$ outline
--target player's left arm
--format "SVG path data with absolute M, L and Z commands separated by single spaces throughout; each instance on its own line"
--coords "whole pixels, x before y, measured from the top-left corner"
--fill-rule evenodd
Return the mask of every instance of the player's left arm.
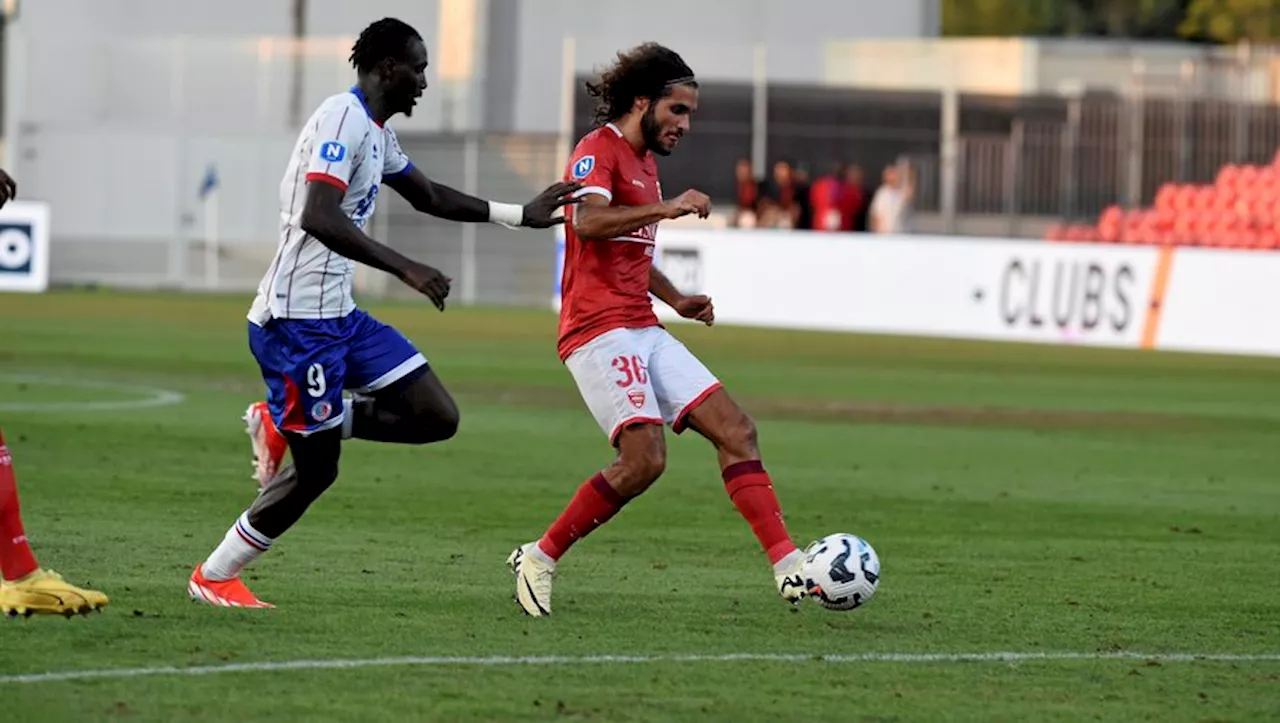
M 463 193 L 443 184 L 431 181 L 416 167 L 412 165 L 402 172 L 384 177 L 383 182 L 405 198 L 416 211 L 453 221 L 477 223 L 490 222 L 514 228 L 520 226 L 539 228 L 546 228 L 563 222 L 564 218 L 551 216 L 561 206 L 574 202 L 570 194 L 578 188 L 577 184 L 557 183 L 545 189 L 529 203 L 521 205 L 488 201 Z
M 546 228 L 562 223 L 565 219 L 551 215 L 558 209 L 574 201 L 571 194 L 580 188 L 580 184 L 558 182 L 546 188 L 528 203 L 521 205 L 483 200 L 428 179 L 419 169 L 411 166 L 407 171 L 384 178 L 384 182 L 408 201 L 415 210 L 452 221 L 477 223 L 490 222 L 514 228 L 520 226 L 536 228 Z
M 413 164 L 401 148 L 394 133 L 389 131 L 386 135 L 386 151 L 384 159 L 383 182 L 405 198 L 416 211 L 453 221 L 478 223 L 487 222 L 497 223 L 512 228 L 520 226 L 539 228 L 546 228 L 563 222 L 563 217 L 553 218 L 554 211 L 573 201 L 571 194 L 579 188 L 580 184 L 556 183 L 545 189 L 529 203 L 522 205 L 487 201 L 432 181 Z
M 710 297 L 703 295 L 686 295 L 680 292 L 663 272 L 655 266 L 651 266 L 649 274 L 649 292 L 678 312 L 682 317 L 694 319 L 710 326 L 714 323 L 714 307 Z

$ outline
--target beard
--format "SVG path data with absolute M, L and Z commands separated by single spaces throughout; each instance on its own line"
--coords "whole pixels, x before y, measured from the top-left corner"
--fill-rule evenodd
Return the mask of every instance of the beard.
M 656 119 L 655 108 L 652 104 L 641 118 L 641 127 L 642 135 L 646 148 L 657 155 L 666 156 L 670 155 L 671 151 L 660 143 L 661 127 Z
M 400 92 L 401 98 L 399 110 L 407 117 L 412 117 L 416 102 L 415 88 L 406 87 Z

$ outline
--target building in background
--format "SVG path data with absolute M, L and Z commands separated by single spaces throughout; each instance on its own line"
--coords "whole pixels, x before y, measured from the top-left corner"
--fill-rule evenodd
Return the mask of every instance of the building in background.
M 801 3 L 759 0 L 730 3 L 600 0 L 588 8 L 563 0 L 379 0 L 361 5 L 337 0 L 186 2 L 163 0 L 62 0 L 23 3 L 19 22 L 6 31 L 4 125 L 7 165 L 20 178 L 24 195 L 53 205 L 54 280 L 143 284 L 199 282 L 217 288 L 252 287 L 276 244 L 276 187 L 299 122 L 325 97 L 354 80 L 347 58 L 355 34 L 375 17 L 398 15 L 422 30 L 432 55 L 431 87 L 413 116 L 394 121 L 407 151 L 435 178 L 478 195 L 519 201 L 561 174 L 569 143 L 589 128 L 592 109 L 581 82 L 622 49 L 653 39 L 680 49 L 702 80 L 702 103 L 693 132 L 677 154 L 660 160 L 665 189 L 700 188 L 728 210 L 740 204 L 739 162 L 745 158 L 758 182 L 783 165 L 794 169 L 805 190 L 796 197 L 813 205 L 810 184 L 839 167 L 867 169 L 862 193 L 826 195 L 851 204 L 854 228 L 862 228 L 880 169 L 904 161 L 914 169 L 912 229 L 936 234 L 1039 237 L 1061 220 L 1091 223 L 1103 214 L 1174 198 L 1168 184 L 1204 184 L 1226 165 L 1270 162 L 1280 144 L 1280 57 L 1264 47 L 1114 39 L 939 38 L 941 0 L 813 0 Z M 545 298 L 548 271 L 545 234 L 433 222 L 410 212 L 391 194 L 374 217 L 373 233 L 403 251 L 427 257 L 460 280 L 461 299 L 505 302 Z M 362 279 L 363 288 L 377 292 L 385 279 L 375 273 Z
M 516 200 L 558 175 L 565 142 L 573 135 L 574 80 L 608 62 L 618 50 L 652 39 L 678 47 L 707 82 L 749 87 L 768 79 L 811 86 L 827 77 L 825 45 L 853 38 L 917 38 L 938 33 L 937 0 L 810 0 L 803 2 L 690 3 L 679 0 L 571 2 L 567 0 L 304 0 L 185 2 L 169 0 L 59 0 L 23 3 L 18 21 L 7 29 L 5 76 L 5 161 L 21 182 L 24 195 L 53 205 L 54 278 L 146 284 L 197 277 L 219 286 L 252 284 L 260 273 L 256 256 L 274 248 L 278 223 L 275 198 L 281 172 L 299 124 L 323 97 L 346 87 L 355 79 L 346 57 L 356 34 L 370 21 L 386 15 L 401 17 L 424 33 L 432 59 L 429 90 L 411 118 L 395 119 L 403 142 L 430 174 L 456 186 Z M 483 258 L 508 270 L 493 276 L 492 289 L 535 289 L 539 282 L 522 283 L 523 269 L 536 263 L 510 234 L 396 221 L 397 204 L 389 202 L 374 228 L 405 248 L 459 258 L 442 266 L 463 275 Z M 200 193 L 211 166 L 220 182 L 214 194 Z M 707 124 L 707 147 L 718 143 L 714 124 Z M 212 235 L 218 248 L 202 248 Z

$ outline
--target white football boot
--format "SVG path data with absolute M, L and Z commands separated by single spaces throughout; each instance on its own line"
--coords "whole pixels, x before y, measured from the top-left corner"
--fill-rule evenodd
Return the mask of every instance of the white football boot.
M 551 596 L 555 565 L 549 564 L 533 553 L 537 542 L 530 542 L 515 549 L 507 559 L 507 565 L 515 576 L 516 588 L 515 599 L 526 614 L 535 617 L 551 616 Z
M 801 550 L 797 549 L 778 562 L 774 567 L 775 581 L 780 595 L 793 605 L 797 605 L 807 595 L 803 572 L 805 553 Z

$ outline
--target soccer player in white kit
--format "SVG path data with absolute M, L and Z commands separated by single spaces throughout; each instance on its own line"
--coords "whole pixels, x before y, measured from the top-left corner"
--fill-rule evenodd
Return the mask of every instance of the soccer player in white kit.
M 451 220 L 546 228 L 563 221 L 552 215 L 581 184 L 556 182 L 524 206 L 484 201 L 428 180 L 409 160 L 386 121 L 400 111 L 408 115 L 426 87 L 427 51 L 420 35 L 409 25 L 389 17 L 371 24 L 356 41 L 351 58 L 360 78 L 353 89 L 326 99 L 302 128 L 281 184 L 281 243 L 248 313 L 249 346 L 261 369 L 268 391 L 267 400 L 253 404 L 246 414 L 258 464 L 259 496 L 229 529 L 220 545 L 191 574 L 187 593 L 197 601 L 224 607 L 268 607 L 241 582 L 240 571 L 290 528 L 337 477 L 341 440 L 351 438 L 422 445 L 453 437 L 460 421 L 456 405 L 420 352 L 402 334 L 356 307 L 350 290 L 356 261 L 397 276 L 443 310 L 451 281 L 438 270 L 411 260 L 364 234 L 382 185 L 391 186 L 419 211 Z M 279 467 L 286 450 L 292 453 L 292 466 Z M 355 393 L 344 401 L 343 389 Z

